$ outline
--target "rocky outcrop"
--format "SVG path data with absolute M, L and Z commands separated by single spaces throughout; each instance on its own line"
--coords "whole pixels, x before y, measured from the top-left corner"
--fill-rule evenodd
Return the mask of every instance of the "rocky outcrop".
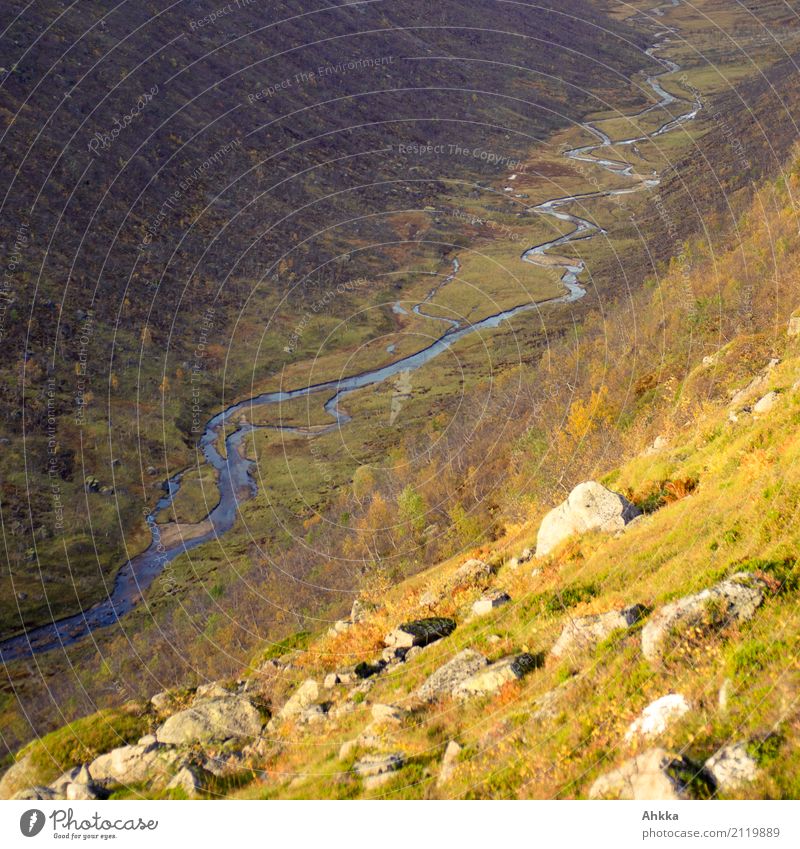
M 507 683 L 521 679 L 530 672 L 542 666 L 542 659 L 527 653 L 523 653 L 518 655 L 504 658 L 490 665 L 467 678 L 454 688 L 454 695 L 461 699 L 467 699 L 472 697 L 489 695 L 495 693 Z
M 637 737 L 654 737 L 664 732 L 668 726 L 690 711 L 690 705 L 682 694 L 669 694 L 654 701 L 645 708 L 642 713 L 628 728 L 625 735 L 625 739 L 630 741 Z
M 425 646 L 451 634 L 457 628 L 454 620 L 443 617 L 433 617 L 429 618 L 416 620 L 405 623 L 386 635 L 384 642 L 387 647 L 394 648 L 410 648 L 416 646 Z
M 0 799 L 10 799 L 20 792 L 36 785 L 39 777 L 30 754 L 25 754 L 9 767 L 0 780 Z
M 652 800 L 675 801 L 694 798 L 708 798 L 713 791 L 713 783 L 703 769 L 699 768 L 683 757 L 660 748 L 653 748 L 624 763 L 618 768 L 598 778 L 590 788 L 589 797 L 593 799 L 610 798 L 630 800 Z
M 553 658 L 558 659 L 591 650 L 600 642 L 616 631 L 628 628 L 640 621 L 647 613 L 647 608 L 642 605 L 633 605 L 617 611 L 610 611 L 606 613 L 575 618 L 568 620 L 550 653 Z
M 263 724 L 262 715 L 249 699 L 240 696 L 230 695 L 196 701 L 192 706 L 169 717 L 163 725 L 158 728 L 156 735 L 158 742 L 171 745 L 181 745 L 199 742 L 220 742 L 230 739 L 245 739 L 255 737 L 260 734 Z
M 652 662 L 660 660 L 665 650 L 668 638 L 680 641 L 682 635 L 691 629 L 695 632 L 718 630 L 730 624 L 746 621 L 752 617 L 763 601 L 767 587 L 765 582 L 750 573 L 738 573 L 710 588 L 668 604 L 651 616 L 642 631 L 642 646 L 645 657 Z
M 433 701 L 439 698 L 452 694 L 457 686 L 487 665 L 488 661 L 483 655 L 472 649 L 465 649 L 431 674 L 415 693 L 418 698 L 424 701 Z
M 494 567 L 487 563 L 481 560 L 472 558 L 466 561 L 458 568 L 452 576 L 447 585 L 449 590 L 463 589 L 475 586 L 482 586 L 491 578 L 495 571 Z
M 573 535 L 594 531 L 613 532 L 621 530 L 634 518 L 640 514 L 640 510 L 622 496 L 607 489 L 598 483 L 590 481 L 579 484 L 573 489 L 565 501 L 549 512 L 542 521 L 537 536 L 536 557 L 546 556 L 562 542 Z
M 724 791 L 734 791 L 758 777 L 758 766 L 756 761 L 749 753 L 745 742 L 726 745 L 719 750 L 705 762 L 705 769 L 713 778 L 719 788 Z

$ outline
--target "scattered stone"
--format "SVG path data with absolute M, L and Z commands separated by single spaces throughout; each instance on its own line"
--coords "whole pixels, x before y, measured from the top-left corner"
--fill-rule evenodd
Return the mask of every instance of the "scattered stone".
M 167 785 L 167 789 L 181 789 L 190 797 L 194 796 L 203 790 L 205 776 L 200 768 L 187 764 L 181 768 Z
M 456 627 L 455 621 L 451 619 L 442 617 L 434 617 L 425 619 L 416 620 L 402 624 L 384 638 L 385 645 L 397 648 L 410 648 L 414 646 L 425 646 L 451 634 Z
M 629 741 L 637 736 L 652 737 L 664 732 L 668 726 L 685 714 L 690 711 L 690 707 L 684 696 L 680 694 L 669 694 L 654 701 L 645 708 L 640 716 L 630 725 L 625 734 L 625 739 Z
M 501 635 L 496 634 L 491 634 L 486 638 L 487 644 L 494 645 L 502 641 Z
M 216 697 L 224 697 L 230 695 L 231 691 L 218 682 L 211 682 L 198 686 L 195 693 L 195 699 L 200 699 Z
M 64 798 L 69 801 L 90 801 L 105 798 L 106 795 L 102 789 L 93 784 L 75 783 L 71 783 L 66 786 L 64 793 Z
M 353 769 L 355 773 L 364 779 L 364 788 L 373 789 L 389 780 L 391 773 L 400 769 L 404 764 L 404 756 L 398 752 L 388 754 L 376 754 L 366 755 L 353 765 Z
M 446 747 L 437 781 L 437 787 L 441 787 L 451 779 L 455 771 L 458 760 L 463 747 L 459 745 L 456 741 L 451 740 Z
M 733 685 L 733 680 L 727 677 L 720 688 L 718 696 L 718 708 L 720 713 L 724 714 L 727 712 L 730 693 Z
M 406 717 L 407 713 L 404 709 L 395 705 L 383 704 L 375 703 L 371 709 L 371 715 L 374 722 L 379 723 L 400 723 Z
M 354 625 L 362 622 L 369 618 L 369 616 L 377 610 L 377 606 L 376 605 L 361 599 L 355 599 L 351 608 L 350 620 Z
M 402 662 L 405 658 L 407 653 L 411 649 L 388 647 L 383 650 L 381 658 L 387 664 Z
M 750 573 L 738 573 L 714 586 L 666 605 L 649 619 L 642 631 L 642 646 L 645 657 L 652 662 L 660 660 L 668 637 L 693 629 L 718 630 L 730 624 L 750 620 L 763 601 L 767 584 Z
M 620 530 L 636 516 L 640 513 L 639 509 L 622 496 L 607 489 L 598 483 L 590 481 L 582 483 L 575 487 L 564 502 L 546 514 L 540 526 L 537 537 L 536 557 L 540 557 L 548 554 L 570 536 L 596 530 L 607 532 L 614 532 Z
M 419 598 L 419 607 L 431 608 L 437 605 L 439 601 L 439 596 L 431 590 L 428 590 Z
M 753 407 L 752 411 L 754 415 L 764 415 L 770 412 L 776 405 L 778 403 L 779 395 L 776 391 L 771 391 L 762 397 Z
M 735 407 L 744 403 L 750 398 L 756 395 L 759 391 L 763 391 L 766 387 L 769 381 L 771 371 L 779 364 L 780 360 L 773 358 L 769 362 L 763 371 L 758 375 L 752 379 L 748 385 L 734 394 L 731 399 L 730 406 Z
M 506 563 L 506 564 L 510 569 L 515 570 L 519 568 L 520 562 L 518 557 L 512 555 Z
M 323 687 L 327 689 L 333 689 L 337 684 L 341 683 L 338 674 L 335 672 L 327 674 L 323 682 Z
M 386 668 L 386 662 L 382 658 L 380 661 L 373 663 L 362 661 L 354 667 L 354 674 L 357 679 L 367 679 L 380 673 Z
M 727 745 L 720 749 L 710 758 L 705 762 L 705 769 L 713 778 L 720 789 L 727 791 L 735 790 L 756 778 L 758 774 L 758 766 L 756 761 L 748 752 L 746 743 L 741 742 Z
M 683 757 L 660 748 L 653 748 L 622 764 L 619 768 L 598 778 L 590 788 L 589 799 L 612 798 L 643 801 L 652 800 L 675 801 L 693 798 L 708 798 L 713 791 L 713 784 L 702 768 L 699 768 Z
M 503 605 L 511 601 L 511 597 L 506 592 L 499 590 L 493 590 L 483 596 L 475 602 L 472 607 L 472 613 L 477 616 L 488 614 L 494 609 Z
M 295 717 L 301 713 L 319 698 L 319 688 L 317 682 L 313 679 L 306 679 L 286 702 L 278 714 L 279 718 L 284 719 Z
M 474 558 L 468 560 L 457 569 L 448 583 L 450 589 L 463 588 L 483 584 L 493 575 L 494 571 L 493 567 L 483 561 Z
M 407 650 L 403 658 L 405 662 L 408 662 L 418 655 L 423 651 L 423 646 L 414 646 Z
M 662 435 L 658 435 L 651 445 L 644 452 L 645 456 L 651 456 L 659 452 L 668 446 L 668 440 Z
M 154 746 L 157 742 L 155 735 L 149 734 L 145 735 L 138 740 L 138 745 L 143 746 Z
M 350 758 L 359 747 L 360 745 L 358 738 L 346 741 L 340 747 L 338 755 L 339 760 L 344 761 Z
M 542 658 L 527 653 L 517 655 L 504 658 L 475 673 L 464 680 L 454 688 L 454 695 L 461 699 L 492 694 L 496 692 L 506 683 L 520 679 L 533 670 L 542 667 Z
M 472 649 L 465 649 L 459 653 L 429 676 L 427 680 L 420 686 L 415 695 L 423 701 L 433 701 L 440 697 L 452 694 L 456 687 L 487 665 L 487 659 L 480 653 Z
M 572 655 L 590 650 L 616 630 L 629 628 L 643 618 L 647 612 L 647 608 L 642 605 L 633 605 L 617 611 L 610 611 L 606 613 L 575 618 L 568 620 L 550 653 L 555 658 Z
M 347 620 L 337 620 L 334 624 L 333 628 L 336 634 L 340 634 L 346 632 L 351 626 L 351 622 Z
M 150 700 L 150 703 L 156 712 L 160 714 L 168 711 L 173 702 L 173 697 L 171 693 L 167 691 L 163 691 L 153 695 Z
M 173 745 L 178 745 L 196 742 L 223 741 L 234 738 L 247 738 L 259 736 L 263 725 L 263 720 L 259 712 L 249 699 L 241 696 L 229 695 L 197 701 L 191 707 L 168 718 L 164 724 L 157 729 L 156 735 L 158 742 Z
M 305 708 L 297 717 L 298 724 L 307 725 L 316 724 L 323 721 L 327 718 L 327 705 L 313 704 Z

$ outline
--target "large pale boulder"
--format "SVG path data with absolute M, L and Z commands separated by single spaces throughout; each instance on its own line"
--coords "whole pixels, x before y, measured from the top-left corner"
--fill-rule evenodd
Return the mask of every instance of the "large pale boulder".
M 173 715 L 157 730 L 156 735 L 158 742 L 170 745 L 179 745 L 200 742 L 223 741 L 228 739 L 251 738 L 260 735 L 263 723 L 262 715 L 248 698 L 231 695 L 197 701 L 189 708 Z
M 645 657 L 651 661 L 658 661 L 662 657 L 668 638 L 680 640 L 681 634 L 690 630 L 694 632 L 718 630 L 730 624 L 746 621 L 751 618 L 763 601 L 767 587 L 765 582 L 750 573 L 738 573 L 710 588 L 668 604 L 651 616 L 642 631 L 642 646 Z
M 496 692 L 507 683 L 521 679 L 530 672 L 542 665 L 541 658 L 525 653 L 504 658 L 478 671 L 463 681 L 454 688 L 454 695 L 462 700 L 478 696 L 490 695 Z
M 450 740 L 445 750 L 439 774 L 437 778 L 437 787 L 441 787 L 449 782 L 456 770 L 459 757 L 463 747 L 454 740 Z
M 651 800 L 674 801 L 695 798 L 707 798 L 713 791 L 713 784 L 703 769 L 697 767 L 683 757 L 660 748 L 653 748 L 624 763 L 618 768 L 598 778 L 590 788 L 589 797 L 593 799 L 610 798 L 647 801 Z
M 579 484 L 573 489 L 565 501 L 549 512 L 542 521 L 537 536 L 536 557 L 546 556 L 563 541 L 576 534 L 581 534 L 591 531 L 615 532 L 621 530 L 634 518 L 642 512 L 622 496 L 592 481 Z
M 646 615 L 648 609 L 641 605 L 633 605 L 623 609 L 600 614 L 573 618 L 568 620 L 550 653 L 556 659 L 581 653 L 590 650 L 615 631 L 631 627 Z
M 416 696 L 425 701 L 433 701 L 441 697 L 451 694 L 458 685 L 487 665 L 487 659 L 480 653 L 472 649 L 465 649 L 431 674 L 416 692 Z
M 690 706 L 682 694 L 669 694 L 652 702 L 644 709 L 642 713 L 628 728 L 624 738 L 629 741 L 637 737 L 652 737 L 662 733 L 673 723 L 690 711 Z
M 120 747 L 98 757 L 89 765 L 89 770 L 94 780 L 102 783 L 131 784 L 157 781 L 168 776 L 170 768 L 179 757 L 175 751 L 157 744 L 148 743 Z

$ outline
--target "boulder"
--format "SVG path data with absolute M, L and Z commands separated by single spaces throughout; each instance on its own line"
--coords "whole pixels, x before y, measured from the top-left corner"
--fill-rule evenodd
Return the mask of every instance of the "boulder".
M 682 694 L 668 694 L 654 701 L 645 708 L 642 713 L 628 728 L 624 738 L 629 741 L 638 736 L 645 737 L 653 737 L 665 731 L 668 726 L 690 711 L 690 706 Z
M 456 741 L 452 740 L 447 745 L 444 754 L 439 774 L 437 778 L 437 787 L 441 787 L 445 784 L 450 781 L 455 771 L 459 757 L 463 747 L 459 745 Z
M 772 411 L 777 404 L 779 399 L 779 394 L 774 391 L 770 391 L 756 402 L 752 411 L 755 415 L 764 415 Z
M 384 645 L 395 648 L 410 648 L 414 646 L 424 646 L 449 635 L 455 630 L 456 624 L 454 620 L 442 617 L 429 618 L 416 620 L 402 624 L 384 638 Z
M 206 777 L 204 773 L 200 768 L 190 764 L 186 764 L 178 771 L 167 785 L 167 789 L 180 789 L 190 797 L 195 796 L 203 790 Z
M 378 786 L 386 781 L 391 777 L 391 773 L 400 769 L 404 764 L 405 760 L 403 755 L 399 753 L 391 753 L 387 754 L 372 754 L 366 755 L 354 764 L 353 771 L 364 779 L 364 785 L 367 790 Z
M 10 799 L 21 791 L 26 791 L 37 784 L 38 774 L 30 754 L 25 754 L 7 769 L 0 780 L 0 799 Z
M 487 593 L 473 603 L 472 608 L 472 613 L 477 616 L 485 615 L 489 613 L 494 609 L 503 605 L 511 601 L 511 597 L 506 592 L 499 590 L 495 590 Z
M 459 653 L 429 676 L 416 692 L 416 696 L 424 701 L 433 701 L 443 696 L 450 695 L 458 685 L 487 665 L 487 659 L 480 653 L 472 649 L 465 649 Z
M 668 637 L 679 639 L 682 632 L 699 629 L 707 631 L 720 629 L 730 624 L 750 620 L 762 602 L 767 588 L 765 582 L 750 573 L 738 573 L 710 588 L 668 604 L 651 616 L 642 631 L 642 646 L 645 657 L 651 661 L 661 660 Z
M 454 695 L 461 699 L 494 694 L 504 685 L 509 682 L 521 679 L 531 671 L 542 666 L 542 659 L 527 653 L 517 655 L 504 658 L 475 673 L 464 680 L 454 688 Z
M 619 768 L 598 778 L 590 788 L 589 797 L 593 799 L 606 798 L 647 801 L 653 800 L 672 801 L 695 798 L 708 798 L 713 791 L 713 784 L 702 768 L 699 768 L 683 757 L 660 748 L 653 748 L 622 764 Z
M 758 766 L 756 761 L 748 752 L 746 743 L 741 742 L 727 745 L 720 749 L 710 758 L 705 762 L 705 770 L 712 776 L 718 787 L 724 791 L 732 791 L 755 779 L 758 774 Z
M 263 720 L 259 712 L 249 699 L 240 696 L 230 695 L 197 701 L 189 708 L 171 716 L 157 729 L 156 736 L 158 742 L 171 745 L 180 745 L 198 742 L 222 741 L 230 739 L 257 737 L 261 732 Z
M 355 599 L 351 608 L 350 620 L 354 625 L 362 622 L 369 618 L 372 613 L 378 609 L 376 605 L 361 599 Z
M 601 614 L 574 618 L 568 620 L 550 653 L 552 657 L 557 659 L 593 649 L 599 643 L 615 631 L 631 627 L 646 615 L 648 609 L 641 605 L 635 605 Z
M 297 716 L 317 700 L 319 696 L 319 687 L 317 683 L 314 679 L 306 679 L 286 702 L 278 715 L 282 719 L 287 719 Z
M 493 574 L 495 570 L 492 566 L 483 561 L 474 558 L 466 561 L 455 572 L 448 583 L 450 589 L 464 588 L 484 584 Z
M 546 514 L 540 526 L 537 537 L 536 557 L 540 557 L 548 554 L 562 542 L 571 536 L 597 530 L 605 532 L 614 532 L 623 529 L 627 523 L 640 514 L 640 510 L 622 496 L 607 489 L 598 483 L 590 481 L 579 484 L 574 488 L 565 501 Z
M 402 708 L 395 705 L 375 703 L 371 709 L 371 715 L 374 722 L 386 724 L 389 723 L 395 724 L 401 722 L 408 713 Z
M 91 801 L 105 798 L 107 794 L 99 787 L 93 784 L 71 783 L 65 788 L 64 798 L 69 801 Z

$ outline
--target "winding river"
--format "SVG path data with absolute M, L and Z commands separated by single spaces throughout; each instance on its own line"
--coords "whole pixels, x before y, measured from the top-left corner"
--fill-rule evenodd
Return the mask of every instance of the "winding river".
M 328 426 L 307 429 L 272 425 L 267 427 L 312 437 L 344 425 L 351 420 L 341 404 L 348 393 L 383 382 L 403 372 L 417 370 L 470 334 L 495 328 L 518 314 L 552 304 L 573 302 L 586 295 L 578 277 L 585 269 L 584 262 L 548 253 L 574 241 L 589 239 L 605 232 L 593 222 L 566 211 L 570 205 L 596 198 L 627 194 L 658 185 L 657 174 L 646 178 L 634 174 L 633 165 L 600 155 L 604 148 L 633 145 L 670 131 L 695 118 L 701 104 L 675 97 L 661 87 L 659 78 L 680 69 L 675 63 L 654 56 L 661 43 L 646 51 L 664 66 L 664 72 L 648 77 L 646 82 L 658 101 L 629 117 L 636 118 L 657 109 L 667 109 L 678 102 L 691 107 L 686 112 L 670 118 L 652 133 L 614 142 L 592 121 L 581 125 L 597 142 L 563 152 L 565 157 L 633 179 L 632 186 L 555 198 L 530 207 L 528 211 L 556 218 L 573 226 L 569 233 L 523 251 L 522 260 L 547 267 L 563 269 L 561 279 L 566 293 L 545 301 L 529 302 L 509 309 L 472 324 L 426 313 L 424 308 L 459 271 L 458 259 L 454 259 L 452 272 L 427 294 L 426 298 L 411 309 L 417 314 L 449 325 L 444 334 L 422 350 L 377 369 L 361 372 L 338 380 L 319 383 L 288 391 L 264 393 L 231 406 L 209 419 L 199 444 L 206 461 L 216 470 L 219 501 L 201 524 L 182 527 L 185 533 L 171 534 L 176 539 L 162 540 L 165 526 L 156 523 L 156 517 L 170 506 L 180 487 L 183 471 L 167 481 L 166 492 L 147 517 L 153 541 L 145 551 L 127 561 L 118 572 L 106 599 L 81 612 L 0 642 L 0 659 L 5 662 L 66 646 L 116 622 L 142 599 L 142 595 L 173 558 L 226 533 L 233 526 L 239 504 L 253 497 L 258 489 L 250 473 L 252 463 L 244 457 L 244 439 L 255 427 L 243 418 L 253 407 L 273 405 L 316 394 L 325 395 L 324 408 L 333 420 Z M 238 420 L 241 424 L 225 438 L 225 458 L 216 447 L 222 428 Z

